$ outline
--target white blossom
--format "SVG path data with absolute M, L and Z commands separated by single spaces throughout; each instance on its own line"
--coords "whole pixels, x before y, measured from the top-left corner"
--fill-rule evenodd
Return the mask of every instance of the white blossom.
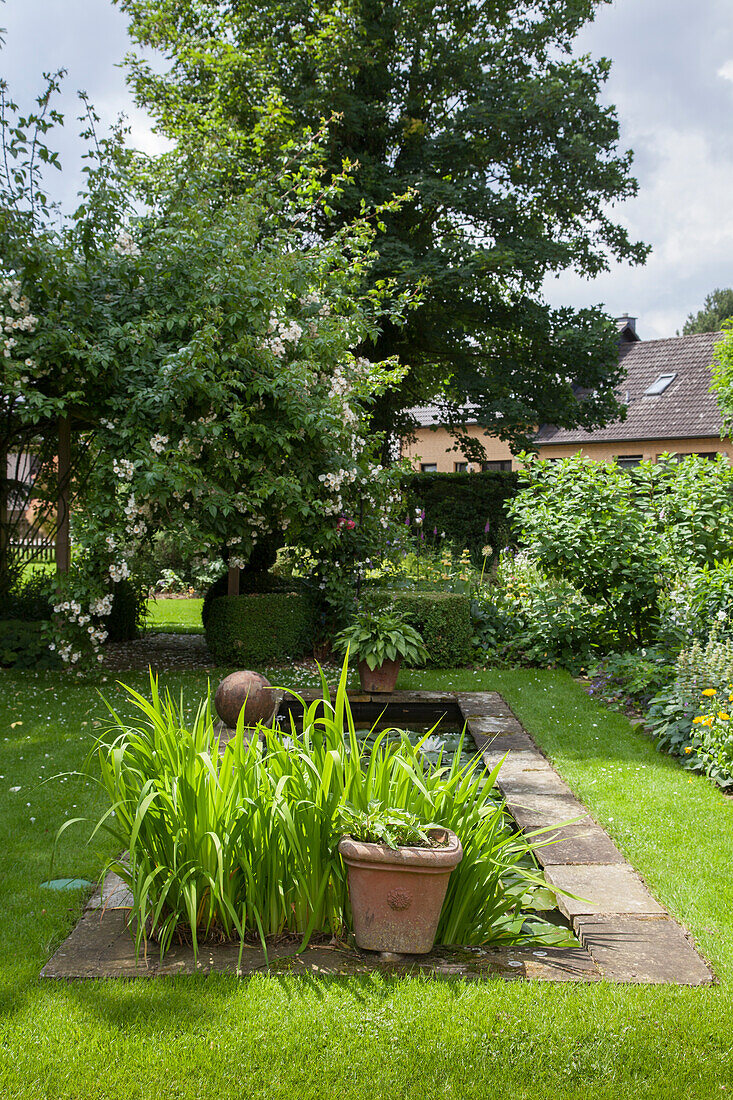
M 123 230 L 119 234 L 113 248 L 119 255 L 134 257 L 140 256 L 140 250 L 132 235 L 128 232 Z
M 150 446 L 153 451 L 158 454 L 162 453 L 168 441 L 168 437 L 161 434 L 157 434 L 150 439 Z

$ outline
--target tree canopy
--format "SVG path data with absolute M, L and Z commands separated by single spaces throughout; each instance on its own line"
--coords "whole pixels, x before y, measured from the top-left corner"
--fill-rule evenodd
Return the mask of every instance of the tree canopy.
M 725 321 L 733 318 L 733 288 L 717 288 L 706 296 L 702 308 L 696 313 L 690 313 L 683 327 L 683 335 L 691 335 L 701 333 L 717 332 L 721 330 Z
M 711 388 L 716 396 L 723 422 L 723 428 L 721 434 L 730 437 L 733 433 L 733 318 L 722 323 L 723 331 L 723 338 L 715 345 L 715 358 L 712 367 L 713 380 Z
M 225 127 L 235 134 L 239 165 L 256 168 L 279 144 L 274 135 L 317 127 L 321 118 L 338 114 L 323 157 L 327 172 L 340 172 L 344 158 L 358 165 L 353 184 L 322 209 L 318 229 L 327 238 L 361 211 L 398 194 L 411 198 L 386 216 L 371 282 L 394 278 L 399 286 L 423 286 L 421 305 L 398 324 L 386 322 L 362 350 L 377 361 L 396 355 L 411 368 L 400 385 L 385 391 L 374 413 L 375 426 L 398 435 L 409 428 L 408 406 L 442 397 L 448 419 L 460 424 L 468 407 L 484 427 L 516 444 L 525 442 L 539 421 L 594 427 L 620 414 L 612 390 L 619 377 L 614 329 L 600 309 L 551 309 L 542 297 L 545 277 L 569 268 L 590 277 L 607 268 L 610 260 L 643 262 L 647 250 L 612 219 L 612 206 L 636 193 L 630 153 L 619 150 L 616 111 L 600 102 L 610 62 L 572 54 L 575 37 L 604 0 L 496 0 L 492 4 L 449 0 L 349 0 L 342 4 L 288 0 L 267 4 L 238 0 L 116 0 L 129 17 L 132 39 L 168 59 L 167 71 L 137 55 L 128 60 L 137 100 L 152 112 L 161 130 L 177 141 L 202 143 Z

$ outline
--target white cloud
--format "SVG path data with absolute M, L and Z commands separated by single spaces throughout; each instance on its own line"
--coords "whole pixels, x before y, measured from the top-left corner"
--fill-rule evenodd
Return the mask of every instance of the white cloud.
M 567 273 L 547 283 L 546 294 L 551 303 L 581 306 L 602 302 L 611 315 L 636 314 L 641 337 L 649 339 L 671 336 L 682 326 L 688 313 L 699 310 L 707 293 L 716 287 L 733 285 L 733 133 L 730 127 L 730 92 L 721 78 L 733 82 L 733 7 L 728 0 L 709 0 L 696 21 L 664 0 L 647 0 L 640 11 L 636 0 L 618 0 L 600 13 L 595 24 L 584 33 L 583 46 L 593 54 L 607 53 L 614 63 L 604 99 L 616 105 L 621 126 L 621 146 L 635 151 L 634 173 L 640 184 L 638 197 L 614 208 L 614 218 L 626 227 L 632 239 L 641 239 L 652 245 L 652 253 L 643 268 L 617 264 L 592 282 Z M 634 34 L 629 36 L 629 19 L 634 18 Z
M 632 144 L 644 154 L 645 169 L 638 197 L 616 209 L 616 218 L 627 228 L 632 239 L 642 238 L 653 247 L 646 264 L 639 269 L 616 263 L 609 272 L 590 282 L 568 273 L 546 285 L 547 298 L 554 304 L 568 303 L 579 306 L 603 301 L 610 314 L 621 315 L 628 311 L 638 317 L 641 338 L 659 338 L 673 335 L 682 325 L 687 314 L 701 307 L 704 295 L 715 287 L 733 285 L 733 157 L 717 148 L 700 132 L 666 126 L 653 132 L 633 134 Z

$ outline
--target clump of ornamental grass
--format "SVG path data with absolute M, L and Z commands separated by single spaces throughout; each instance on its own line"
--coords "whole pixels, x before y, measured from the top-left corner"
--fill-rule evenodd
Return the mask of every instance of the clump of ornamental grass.
M 154 937 L 164 954 L 176 934 L 189 933 L 196 954 L 201 938 L 211 935 L 232 939 L 259 938 L 266 950 L 266 938 L 288 933 L 300 936 L 304 947 L 315 932 L 341 937 L 351 926 L 346 873 L 337 848 L 344 811 L 366 813 L 374 803 L 410 814 L 415 821 L 449 828 L 459 836 L 465 855 L 451 877 L 438 931 L 438 943 L 467 944 L 526 941 L 544 933 L 545 942 L 558 930 L 536 924 L 533 911 L 548 907 L 546 884 L 531 855 L 530 839 L 537 845 L 537 832 L 526 837 L 513 831 L 494 786 L 499 768 L 487 772 L 479 755 L 463 766 L 459 747 L 451 763 L 430 763 L 404 732 L 379 731 L 368 745 L 357 734 L 346 694 L 346 661 L 334 700 L 322 675 L 323 698 L 303 706 L 302 727 L 259 726 L 252 737 L 240 718 L 235 734 L 221 750 L 209 698 L 203 701 L 192 722 L 185 722 L 182 701 L 177 704 L 151 674 L 149 699 L 126 687 L 139 715 L 134 724 L 122 720 L 110 707 L 111 725 L 93 752 L 109 805 L 95 826 L 111 832 L 125 856 L 112 859 L 103 872 L 115 871 L 129 885 L 134 899 L 130 922 L 138 952 Z

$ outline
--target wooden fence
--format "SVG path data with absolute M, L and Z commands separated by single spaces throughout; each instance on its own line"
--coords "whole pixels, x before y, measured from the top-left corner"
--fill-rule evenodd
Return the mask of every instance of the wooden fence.
M 46 563 L 55 563 L 55 541 L 37 535 L 29 536 L 13 539 L 10 544 L 12 553 L 20 558 Z

